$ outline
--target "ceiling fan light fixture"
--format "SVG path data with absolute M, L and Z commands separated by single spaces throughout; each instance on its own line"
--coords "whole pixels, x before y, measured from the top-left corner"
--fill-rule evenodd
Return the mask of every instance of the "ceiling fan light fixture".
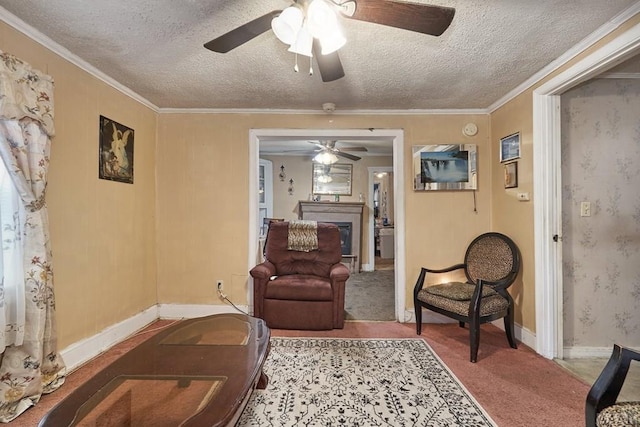
M 313 160 L 314 162 L 326 165 L 330 165 L 335 163 L 339 160 L 337 156 L 329 151 L 323 150 L 314 157 Z
M 321 51 L 323 55 L 327 55 L 332 53 L 338 50 L 344 46 L 346 42 L 346 38 L 342 34 L 338 27 L 336 31 L 320 39 Z
M 280 15 L 272 19 L 271 24 L 272 29 L 277 38 L 282 42 L 289 45 L 294 44 L 302 26 L 303 20 L 304 18 L 302 10 L 296 6 L 290 6 L 283 10 Z
M 337 16 L 334 10 L 323 0 L 314 0 L 308 5 L 307 12 L 307 22 L 309 31 L 314 38 L 322 39 L 339 27 L 338 26 Z
M 313 57 L 312 50 L 313 42 L 313 38 L 309 32 L 306 25 L 303 25 L 298 33 L 295 41 L 288 50 L 290 52 L 295 53 L 309 57 Z

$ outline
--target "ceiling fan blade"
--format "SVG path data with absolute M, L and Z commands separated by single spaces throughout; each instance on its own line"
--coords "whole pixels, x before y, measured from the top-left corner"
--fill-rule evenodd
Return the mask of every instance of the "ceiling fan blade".
M 365 147 L 361 146 L 349 146 L 345 147 L 340 147 L 339 150 L 346 151 L 352 151 L 350 152 L 357 151 L 362 152 L 366 152 L 369 150 Z
M 435 36 L 439 36 L 449 27 L 455 14 L 455 8 L 421 4 L 392 0 L 348 0 L 342 5 L 355 4 L 355 10 L 352 15 L 345 12 L 344 16 L 356 20 L 365 21 L 398 28 Z M 344 9 L 348 11 L 349 7 Z
M 320 45 L 318 40 L 314 38 L 313 43 L 313 54 L 315 57 L 323 82 L 329 82 L 337 80 L 345 76 L 345 74 L 337 51 L 326 55 L 322 55 Z
M 204 44 L 204 47 L 215 52 L 222 53 L 226 53 L 235 48 L 251 40 L 261 34 L 271 29 L 271 20 L 281 13 L 280 9 L 266 14 L 220 36 Z
M 361 159 L 362 158 L 348 153 L 347 153 L 337 150 L 336 151 L 332 151 L 335 155 L 343 157 L 351 160 L 356 161 Z

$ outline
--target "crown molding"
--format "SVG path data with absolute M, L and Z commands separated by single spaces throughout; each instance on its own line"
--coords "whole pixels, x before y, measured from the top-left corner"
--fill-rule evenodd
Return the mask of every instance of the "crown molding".
M 637 2 L 611 19 L 610 21 L 604 24 L 592 33 L 555 60 L 508 93 L 503 97 L 487 108 L 488 112 L 492 113 L 534 85 L 539 82 L 564 65 L 598 41 L 615 30 L 634 16 L 640 13 L 640 2 Z
M 37 30 L 0 6 L 0 19 L 7 24 L 61 57 L 122 93 L 146 106 L 157 113 L 166 114 L 174 113 L 181 114 L 266 114 L 289 115 L 328 115 L 322 110 L 265 109 L 237 108 L 160 108 L 134 91 L 120 83 Z M 487 109 L 408 109 L 384 110 L 352 110 L 334 111 L 331 115 L 366 115 L 370 116 L 409 115 L 461 115 L 478 114 L 485 115 L 490 113 Z
M 244 109 L 190 108 L 160 108 L 158 113 L 175 114 L 273 114 L 296 115 L 322 115 L 327 116 L 331 115 L 335 116 L 344 115 L 361 115 L 374 116 L 378 115 L 391 116 L 395 115 L 399 116 L 414 115 L 488 115 L 490 112 L 486 109 L 411 109 L 403 110 L 399 109 L 373 110 L 343 110 L 327 113 L 322 110 L 305 110 L 283 109 Z
M 64 47 L 37 30 L 0 6 L 0 19 L 7 24 L 43 46 L 59 56 L 73 64 L 127 96 L 139 102 L 157 113 L 159 108 L 145 98 L 133 91 L 82 59 Z
M 623 73 L 624 72 L 607 73 L 606 72 L 596 77 L 596 78 L 609 79 L 640 79 L 640 73 L 629 73 L 631 72 Z
M 127 96 L 139 102 L 155 112 L 162 114 L 271 114 L 294 115 L 328 115 L 322 110 L 263 109 L 185 108 L 160 108 L 145 98 L 101 71 L 6 10 L 0 6 L 0 19 L 7 24 L 61 57 Z M 640 12 L 640 1 L 633 5 L 613 18 L 562 55 L 487 108 L 471 109 L 422 109 L 348 110 L 334 111 L 332 115 L 402 116 L 411 115 L 484 115 L 490 114 L 567 63 L 594 43 L 613 31 L 625 22 Z

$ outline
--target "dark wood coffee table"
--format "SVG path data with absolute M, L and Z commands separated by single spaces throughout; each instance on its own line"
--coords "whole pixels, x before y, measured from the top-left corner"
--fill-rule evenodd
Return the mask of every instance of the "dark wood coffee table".
M 181 321 L 160 332 L 118 359 L 75 390 L 48 413 L 40 422 L 40 427 L 83 426 L 231 426 L 235 424 L 247 403 L 253 389 L 266 387 L 267 379 L 262 370 L 269 348 L 270 331 L 263 320 L 237 314 L 221 314 Z

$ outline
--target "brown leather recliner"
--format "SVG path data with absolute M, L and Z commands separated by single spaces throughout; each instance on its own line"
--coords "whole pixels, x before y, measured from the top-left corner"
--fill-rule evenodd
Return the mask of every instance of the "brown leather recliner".
M 289 222 L 270 223 L 265 245 L 265 261 L 252 269 L 250 273 L 254 280 L 254 316 L 264 319 L 270 328 L 285 329 L 320 330 L 344 328 L 344 311 L 345 283 L 349 277 L 349 270 L 341 261 L 342 257 L 339 229 L 335 224 L 325 223 L 317 223 L 317 238 L 318 248 L 308 252 L 288 249 L 288 236 Z

